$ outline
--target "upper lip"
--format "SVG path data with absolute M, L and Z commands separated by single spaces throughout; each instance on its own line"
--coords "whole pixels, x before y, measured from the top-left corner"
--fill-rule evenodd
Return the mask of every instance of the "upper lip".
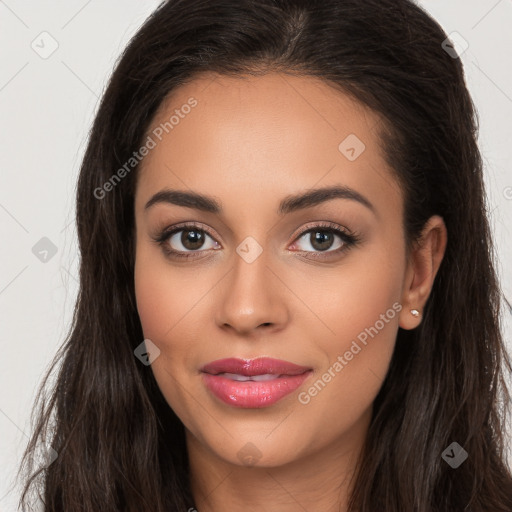
M 290 375 L 290 376 L 302 374 L 311 369 L 311 368 L 294 364 L 290 362 L 266 357 L 251 359 L 228 358 L 213 361 L 205 365 L 201 369 L 202 372 L 214 375 L 222 373 L 231 373 L 246 376 L 254 376 L 267 374 L 278 375 Z

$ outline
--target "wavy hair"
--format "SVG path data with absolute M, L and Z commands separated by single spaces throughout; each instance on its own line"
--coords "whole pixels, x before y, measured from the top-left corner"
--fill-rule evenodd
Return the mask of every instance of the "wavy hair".
M 144 340 L 134 294 L 134 200 L 137 166 L 100 201 L 94 194 L 141 146 L 157 110 L 170 92 L 205 72 L 237 76 L 277 72 L 320 78 L 378 113 L 384 122 L 380 137 L 385 157 L 405 195 L 404 230 L 409 250 L 430 215 L 442 215 L 448 231 L 448 245 L 419 327 L 410 331 L 399 329 L 391 365 L 379 393 L 350 498 L 350 510 L 398 512 L 512 511 L 512 476 L 507 463 L 504 436 L 511 398 L 504 378 L 512 369 L 500 328 L 501 297 L 487 212 L 481 155 L 477 146 L 478 116 L 466 86 L 461 59 L 442 48 L 447 35 L 425 11 L 409 0 L 171 0 L 161 4 L 135 34 L 119 59 L 102 98 L 89 137 L 77 184 L 76 221 L 80 256 L 79 291 L 70 330 L 42 383 L 33 409 L 33 432 L 22 462 L 25 478 L 20 504 L 26 511 L 32 497 L 43 499 L 45 512 L 184 511 L 193 505 L 183 425 L 163 398 L 150 368 L 139 363 L 132 352 Z M 470 454 L 462 465 L 453 470 L 440 456 L 454 440 Z M 34 468 L 34 454 L 44 442 L 59 454 L 50 465 Z

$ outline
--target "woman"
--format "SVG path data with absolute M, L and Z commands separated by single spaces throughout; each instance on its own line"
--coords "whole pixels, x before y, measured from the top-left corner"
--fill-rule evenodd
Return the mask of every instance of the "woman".
M 477 145 L 476 114 L 465 84 L 462 65 L 439 25 L 411 1 L 301 0 L 171 0 L 161 5 L 133 38 L 117 65 L 95 119 L 77 186 L 77 225 L 81 256 L 80 290 L 71 331 L 57 363 L 61 364 L 53 393 L 42 405 L 26 459 L 31 461 L 41 439 L 56 453 L 28 480 L 22 500 L 27 502 L 32 484 L 40 482 L 46 511 L 290 510 L 349 511 L 512 511 L 512 477 L 504 456 L 504 414 L 510 403 L 502 369 L 512 370 L 499 328 L 500 297 L 485 206 L 481 158 Z

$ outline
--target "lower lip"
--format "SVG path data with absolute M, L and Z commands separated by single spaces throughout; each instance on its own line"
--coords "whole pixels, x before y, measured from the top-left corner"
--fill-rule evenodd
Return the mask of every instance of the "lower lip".
M 293 376 L 285 376 L 266 381 L 238 381 L 232 380 L 221 375 L 202 374 L 205 383 L 209 390 L 218 398 L 225 403 L 232 406 L 244 408 L 261 408 L 269 406 L 275 403 L 298 388 L 307 379 L 311 372 L 311 370 L 302 374 Z

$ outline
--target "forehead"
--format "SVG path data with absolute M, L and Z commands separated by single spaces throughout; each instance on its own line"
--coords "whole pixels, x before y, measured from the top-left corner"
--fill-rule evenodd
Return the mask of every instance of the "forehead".
M 205 74 L 174 90 L 160 107 L 146 132 L 156 143 L 140 166 L 136 200 L 140 202 L 164 187 L 190 189 L 222 197 L 225 192 L 232 191 L 231 199 L 237 198 L 244 207 L 260 205 L 262 197 L 283 197 L 293 190 L 338 184 L 356 188 L 369 194 L 381 195 L 383 186 L 396 195 L 398 187 L 385 163 L 378 133 L 382 121 L 379 116 L 355 100 L 318 78 L 293 76 L 279 73 L 271 73 L 261 76 L 231 76 Z

